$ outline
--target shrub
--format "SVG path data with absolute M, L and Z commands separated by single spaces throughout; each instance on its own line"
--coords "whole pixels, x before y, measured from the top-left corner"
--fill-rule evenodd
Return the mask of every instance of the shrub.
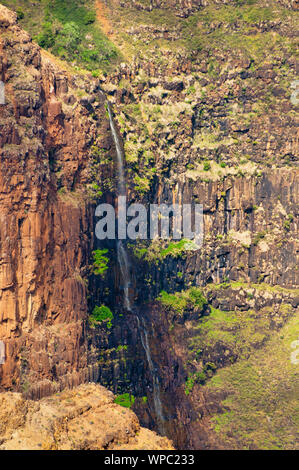
M 196 246 L 192 240 L 182 239 L 180 241 L 176 242 L 177 241 L 171 242 L 170 242 L 168 246 L 165 248 L 161 250 L 160 254 L 163 259 L 167 256 L 171 256 L 175 258 L 182 257 L 185 253 L 186 255 L 186 251 L 191 250 Z
M 187 309 L 191 309 L 202 310 L 207 303 L 207 301 L 200 290 L 195 287 L 188 290 L 171 294 L 170 294 L 165 291 L 161 291 L 159 297 L 158 295 L 157 301 L 170 310 L 182 316 Z
M 128 393 L 124 393 L 124 394 L 119 395 L 114 399 L 114 403 L 127 408 L 131 408 L 133 405 L 135 401 L 135 397 L 132 395 Z
M 75 52 L 79 49 L 78 48 L 81 38 L 81 33 L 79 27 L 74 22 L 70 22 L 65 24 L 55 40 L 55 46 L 53 51 L 57 54 L 61 56 L 65 56 L 67 58 L 70 54 L 70 56 L 74 56 Z
M 96 15 L 95 11 L 87 11 L 84 16 L 84 20 L 83 20 L 85 25 L 88 25 L 94 23 L 96 19 Z
M 55 36 L 52 30 L 52 26 L 50 22 L 47 22 L 42 24 L 42 31 L 37 37 L 37 41 L 40 46 L 46 49 L 50 48 L 51 47 L 55 44 Z
M 112 321 L 114 317 L 112 311 L 107 306 L 103 305 L 99 306 L 95 306 L 92 313 L 89 318 L 90 324 L 92 326 L 106 322 L 109 330 L 112 326 Z
M 22 9 L 21 8 L 17 8 L 16 12 L 17 14 L 17 18 L 18 20 L 22 20 L 23 19 L 25 15 Z
M 108 252 L 107 248 L 102 250 L 97 250 L 93 251 L 93 260 L 94 258 L 93 264 L 94 270 L 94 274 L 99 275 L 103 278 L 108 268 L 109 257 L 105 256 Z
M 165 291 L 161 291 L 159 296 L 157 299 L 162 305 L 179 314 L 183 314 L 187 306 L 187 300 L 179 295 L 180 294 L 169 294 Z
M 189 376 L 186 381 L 185 388 L 185 394 L 188 395 L 189 395 L 193 388 L 196 383 L 204 384 L 207 378 L 205 372 L 203 371 L 199 371 L 201 372 L 197 372 Z
M 194 287 L 190 289 L 189 294 L 190 299 L 193 305 L 194 306 L 201 309 L 207 304 L 207 301 L 200 290 L 197 288 Z

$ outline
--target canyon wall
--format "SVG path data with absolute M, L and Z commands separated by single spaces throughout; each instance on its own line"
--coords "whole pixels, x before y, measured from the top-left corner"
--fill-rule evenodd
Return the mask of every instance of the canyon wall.
M 0 425 L 1 450 L 144 450 L 173 450 L 172 444 L 167 438 L 158 436 L 153 432 L 141 427 L 136 416 L 132 411 L 115 404 L 113 394 L 102 387 L 94 384 L 80 385 L 71 391 L 66 390 L 51 397 L 35 402 L 24 399 L 21 394 L 8 392 L 1 394 L 0 403 L 1 427 Z
M 1 218 L 0 241 L 0 339 L 5 343 L 5 363 L 1 366 L 0 381 L 2 389 L 16 389 L 38 397 L 91 379 L 93 374 L 87 363 L 86 334 L 84 325 L 87 315 L 87 292 L 85 279 L 88 274 L 89 259 L 93 243 L 93 204 L 87 196 L 88 185 L 92 180 L 89 156 L 92 143 L 99 141 L 106 147 L 110 145 L 103 95 L 95 93 L 92 104 L 96 108 L 97 120 L 91 117 L 89 93 L 94 92 L 95 84 L 91 77 L 72 76 L 34 43 L 28 34 L 20 29 L 16 22 L 16 14 L 0 6 L 1 52 L 0 76 L 5 85 L 5 104 L 0 106 L 1 123 L 0 134 L 1 150 L 0 185 L 0 210 Z
M 247 4 L 223 6 L 211 3 L 188 21 L 183 19 L 191 12 L 178 12 L 182 3 L 161 2 L 157 4 L 120 2 L 120 9 L 115 8 L 116 2 L 107 2 L 115 16 L 108 16 L 117 41 L 117 29 L 128 35 L 119 39 L 125 51 L 128 44 L 135 43 L 133 61 L 122 65 L 101 84 L 114 105 L 115 118 L 124 141 L 130 197 L 132 201 L 150 203 L 202 203 L 204 213 L 204 242 L 200 251 L 186 251 L 161 243 L 138 243 L 129 249 L 136 279 L 132 291 L 138 310 L 146 322 L 153 362 L 158 373 L 165 420 L 164 427 L 179 448 L 258 448 L 269 445 L 293 448 L 292 440 L 278 438 L 279 428 L 286 424 L 273 415 L 280 414 L 284 403 L 292 403 L 296 378 L 295 368 L 289 361 L 292 341 L 299 335 L 295 321 L 298 310 L 298 121 L 292 96 L 296 78 L 296 62 L 290 45 L 293 40 L 292 14 L 283 10 L 274 18 L 267 15 L 269 5 L 259 1 L 260 13 L 253 13 Z M 148 408 L 141 402 L 135 404 L 142 422 L 155 427 L 152 377 L 145 363 L 141 368 L 142 348 L 135 333 L 128 337 L 128 348 L 121 361 L 117 361 L 114 333 L 126 327 L 120 318 L 121 329 L 113 329 L 104 357 L 105 373 L 102 378 L 111 388 L 120 383 L 137 396 L 148 395 Z M 274 414 L 258 403 L 260 398 L 250 394 L 256 380 L 251 370 L 264 382 L 265 396 L 269 379 L 278 397 Z M 248 395 L 251 399 L 251 408 L 246 409 L 246 398 L 243 394 L 244 414 L 227 400 L 238 402 L 232 393 L 241 393 L 242 374 L 247 377 Z M 208 300 L 204 309 L 195 308 L 188 296 L 191 288 Z M 233 387 L 226 378 L 220 391 L 215 382 L 238 368 L 240 376 Z M 264 370 L 270 356 L 273 348 L 273 361 L 286 370 L 284 377 L 271 363 L 273 378 Z M 292 413 L 288 413 L 289 430 L 284 433 L 294 437 Z M 133 332 L 138 330 L 133 315 L 128 317 Z M 143 378 L 134 388 L 136 369 Z M 285 351 L 275 356 L 280 340 Z M 264 442 L 253 423 L 260 423 Z M 252 432 L 242 428 L 242 423 L 250 422 Z M 270 392 L 264 401 L 275 402 Z M 187 296 L 187 307 L 178 308 Z M 281 380 L 281 391 L 276 388 L 276 380 Z M 135 363 L 131 346 L 135 340 Z M 296 2 L 284 6 L 296 9 Z M 115 380 L 115 375 L 125 377 L 123 381 Z M 269 8 L 280 8 L 274 1 Z M 229 414 L 233 423 L 229 432 Z M 261 415 L 254 414 L 259 405 Z M 272 47 L 278 36 L 280 43 Z M 174 7 L 165 13 L 166 6 Z M 225 428 L 225 438 L 220 434 Z
M 131 393 L 135 398 L 134 408 L 142 424 L 157 430 L 153 377 L 142 342 L 136 313 L 143 318 L 159 386 L 164 417 L 163 430 L 179 448 L 260 448 L 263 439 L 258 435 L 237 434 L 242 422 L 262 422 L 270 446 L 279 444 L 279 429 L 286 425 L 284 447 L 292 447 L 293 425 L 290 411 L 287 426 L 279 415 L 283 403 L 293 403 L 294 371 L 288 361 L 288 351 L 298 332 L 293 323 L 298 305 L 298 169 L 298 124 L 295 106 L 291 99 L 296 68 L 293 49 L 295 19 L 291 8 L 269 19 L 263 8 L 248 13 L 246 4 L 232 21 L 222 4 L 193 2 L 110 2 L 105 10 L 125 61 L 96 80 L 90 74 L 77 72 L 38 47 L 16 23 L 16 15 L 0 6 L 1 46 L 1 80 L 5 83 L 6 105 L 0 105 L 1 166 L 0 171 L 0 340 L 5 344 L 5 361 L 0 367 L 0 390 L 17 390 L 27 397 L 38 398 L 87 381 L 98 381 L 118 394 Z M 199 251 L 179 249 L 165 242 L 127 243 L 132 275 L 130 294 L 134 309 L 131 313 L 124 310 L 114 242 L 102 243 L 94 239 L 94 211 L 97 201 L 113 202 L 115 183 L 113 172 L 114 151 L 105 105 L 105 94 L 113 105 L 115 125 L 123 143 L 126 157 L 128 193 L 131 202 L 156 203 L 202 203 L 204 214 L 204 243 Z M 237 398 L 245 376 L 267 389 L 269 371 L 273 370 L 273 390 L 278 393 L 278 419 L 268 409 L 254 415 L 256 403 L 268 399 L 253 394 L 252 409 L 245 418 L 226 401 L 232 396 L 229 373 L 242 365 L 234 391 Z M 108 248 L 109 266 L 105 280 L 93 273 L 91 251 Z M 95 305 L 109 305 L 114 314 L 111 325 L 104 321 L 92 326 L 87 317 Z M 232 410 L 243 418 L 227 431 L 225 418 Z M 276 363 L 287 373 L 280 377 Z M 270 345 L 276 355 L 271 363 Z M 273 417 L 273 432 L 267 428 Z

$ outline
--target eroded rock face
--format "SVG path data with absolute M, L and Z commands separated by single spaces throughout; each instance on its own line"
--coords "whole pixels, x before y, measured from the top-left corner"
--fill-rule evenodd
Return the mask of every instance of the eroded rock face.
M 138 10 L 152 11 L 154 9 L 170 9 L 175 11 L 176 15 L 180 17 L 187 17 L 195 11 L 209 4 L 214 3 L 228 3 L 230 0 L 221 0 L 213 2 L 209 0 L 149 0 L 141 2 L 137 0 L 129 1 L 130 7 L 132 6 Z M 127 0 L 117 0 L 120 6 L 126 7 L 128 3 Z
M 65 391 L 36 402 L 24 400 L 20 394 L 8 392 L 0 394 L 0 450 L 127 450 L 131 449 L 142 450 L 169 450 L 173 449 L 172 444 L 167 438 L 161 437 L 145 428 L 141 428 L 135 414 L 130 410 L 115 404 L 113 394 L 103 387 L 93 384 L 79 386 L 71 391 Z
M 199 382 L 189 397 L 185 389 L 189 374 L 200 372 L 211 361 L 220 369 L 239 359 L 240 351 L 220 341 L 207 346 L 200 354 L 192 349 L 202 317 L 191 309 L 179 317 L 157 303 L 143 304 L 156 298 L 162 288 L 172 293 L 193 286 L 204 290 L 210 306 L 203 313 L 212 316 L 212 307 L 226 313 L 241 312 L 243 322 L 252 315 L 267 320 L 273 331 L 278 331 L 293 314 L 298 302 L 292 292 L 260 292 L 261 283 L 286 287 L 291 290 L 298 285 L 297 255 L 298 205 L 298 172 L 295 167 L 298 150 L 296 120 L 289 87 L 295 68 L 294 58 L 282 48 L 267 61 L 223 47 L 189 53 L 180 49 L 163 51 L 163 62 L 148 46 L 153 39 L 172 41 L 184 39 L 185 31 L 182 24 L 166 26 L 151 24 L 139 24 L 128 31 L 130 38 L 144 41 L 146 52 L 100 82 L 114 106 L 115 120 L 124 141 L 127 161 L 129 194 L 133 201 L 180 203 L 198 202 L 204 205 L 205 238 L 202 250 L 153 260 L 149 263 L 130 254 L 136 273 L 131 288 L 139 313 L 145 318 L 154 365 L 158 371 L 167 432 L 181 448 L 226 448 L 210 430 L 213 411 L 220 409 L 221 396 L 215 397 L 203 391 Z M 97 380 L 118 393 L 129 391 L 137 396 L 135 405 L 143 424 L 154 427 L 156 418 L 153 400 L 153 381 L 141 341 L 135 313 L 122 312 L 121 289 L 114 290 L 120 275 L 109 272 L 105 285 L 93 278 L 90 285 L 94 302 L 116 308 L 111 330 L 105 323 L 86 333 L 87 303 L 86 280 L 89 276 L 90 250 L 94 247 L 92 205 L 85 200 L 95 169 L 91 167 L 90 148 L 96 142 L 97 149 L 112 150 L 101 92 L 89 77 L 70 76 L 49 56 L 32 43 L 29 35 L 18 28 L 15 15 L 0 6 L 1 48 L 1 79 L 5 82 L 7 104 L 0 107 L 1 166 L 0 171 L 0 340 L 5 343 L 5 364 L 0 366 L 1 389 L 15 389 L 32 398 L 39 398 L 86 381 Z M 196 1 L 133 2 L 136 9 L 171 8 L 180 20 L 204 4 Z M 252 22 L 251 35 L 270 32 L 293 38 L 292 22 L 276 20 Z M 218 19 L 210 24 L 195 25 L 208 35 L 220 29 L 235 34 L 243 26 L 238 19 L 231 24 Z M 60 441 L 34 441 L 38 446 L 68 448 L 69 442 L 59 420 L 56 426 Z M 71 430 L 84 448 L 109 446 L 110 437 L 101 441 L 78 434 L 71 425 Z M 249 285 L 236 289 L 226 286 L 217 291 L 217 285 L 235 280 Z M 262 332 L 252 346 L 257 349 L 269 339 L 271 331 Z M 12 427 L 27 426 L 24 417 L 12 419 Z M 38 405 L 18 399 L 21 407 L 39 410 Z M 69 391 L 65 399 L 78 400 Z M 133 5 L 123 1 L 117 3 L 126 8 Z M 16 445 L 8 434 L 7 445 Z M 126 445 L 135 447 L 137 442 L 129 440 Z M 111 176 L 108 170 L 101 183 Z M 50 403 L 42 400 L 42 410 Z
M 228 0 L 150 0 L 142 1 L 134 0 L 129 2 L 129 6 L 133 6 L 134 8 L 147 11 L 151 11 L 156 8 L 165 9 L 170 9 L 175 11 L 178 16 L 183 17 L 187 17 L 195 11 L 208 5 L 227 4 L 231 2 Z M 278 0 L 283 6 L 294 10 L 298 9 L 298 0 Z M 128 4 L 128 0 L 116 0 L 121 6 L 126 7 Z
M 91 143 L 107 138 L 108 124 L 105 115 L 103 93 L 95 94 L 92 106 L 89 102 L 89 93 L 95 89 L 95 83 L 89 78 L 71 77 L 33 43 L 29 35 L 18 27 L 14 13 L 0 5 L 0 26 L 1 30 L 0 47 L 0 76 L 5 85 L 6 104 L 0 106 L 0 221 L 0 338 L 5 344 L 5 363 L 1 365 L 0 382 L 2 389 L 16 388 L 28 392 L 33 385 L 32 395 L 37 397 L 67 386 L 72 386 L 93 377 L 87 366 L 84 324 L 87 308 L 85 276 L 93 241 L 93 207 L 86 197 L 90 175 L 89 156 Z M 91 117 L 96 108 L 97 120 Z
M 242 448 L 244 441 L 237 431 L 232 434 L 230 442 L 226 442 L 211 423 L 211 417 L 217 415 L 220 421 L 223 415 L 235 407 L 222 401 L 230 395 L 234 398 L 235 390 L 226 385 L 223 390 L 218 390 L 216 386 L 209 388 L 209 384 L 214 375 L 223 370 L 229 370 L 232 365 L 246 364 L 252 355 L 264 368 L 271 377 L 265 358 L 265 351 L 269 350 L 271 355 L 271 346 L 267 346 L 276 335 L 287 350 L 289 344 L 284 337 L 285 331 L 291 330 L 290 324 L 296 319 L 299 304 L 298 289 L 287 289 L 260 284 L 233 282 L 221 285 L 209 284 L 201 290 L 208 302 L 203 309 L 188 305 L 181 312 L 175 308 L 180 299 L 180 294 L 176 294 L 176 300 L 172 306 L 158 302 L 144 306 L 140 313 L 146 322 L 152 358 L 158 372 L 161 398 L 165 420 L 164 424 L 167 434 L 179 449 L 215 449 Z M 293 367 L 294 380 L 289 370 L 281 381 L 281 388 L 292 389 L 291 398 L 297 383 L 295 367 Z M 291 419 L 284 432 L 284 437 L 289 433 L 294 439 L 283 439 L 282 448 L 296 446 L 294 436 L 296 431 Z M 137 412 L 144 426 L 152 424 L 141 406 Z M 274 407 L 276 414 L 286 405 L 278 400 Z M 250 449 L 259 448 L 257 443 L 250 436 L 248 440 Z M 282 360 L 275 348 L 272 349 L 273 362 Z M 143 383 L 151 383 L 147 370 Z M 266 423 L 261 424 L 264 433 L 269 431 Z M 252 408 L 259 409 L 259 403 L 254 404 L 253 394 Z M 294 328 L 293 337 L 299 331 Z M 273 384 L 276 372 L 273 371 Z M 271 431 L 275 436 L 274 425 Z M 256 387 L 252 384 L 253 392 Z

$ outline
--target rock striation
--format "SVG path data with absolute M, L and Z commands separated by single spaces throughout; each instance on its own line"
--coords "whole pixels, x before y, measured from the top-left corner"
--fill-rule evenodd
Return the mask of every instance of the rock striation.
M 170 450 L 174 448 L 168 439 L 141 427 L 135 414 L 130 410 L 115 404 L 113 394 L 103 387 L 93 384 L 86 384 L 75 388 L 71 391 L 65 391 L 36 402 L 26 400 L 18 393 L 7 392 L 0 395 L 0 414 L 1 418 L 0 433 L 0 450 L 149 450 Z
M 101 140 L 102 147 L 109 146 L 108 124 L 105 116 L 104 95 L 96 92 L 92 106 L 88 101 L 90 94 L 97 87 L 91 77 L 73 76 L 55 60 L 33 43 L 31 37 L 17 25 L 16 14 L 0 5 L 0 77 L 4 83 L 6 103 L 0 106 L 0 216 L 1 220 L 0 237 L 0 338 L 5 346 L 5 363 L 0 366 L 0 389 L 15 389 L 28 393 L 30 384 L 35 388 L 31 392 L 32 396 L 39 397 L 93 378 L 92 371 L 88 368 L 84 324 L 87 314 L 87 291 L 84 279 L 87 273 L 93 241 L 93 204 L 88 196 L 91 169 L 89 159 L 91 143 Z M 97 120 L 91 116 L 96 112 Z

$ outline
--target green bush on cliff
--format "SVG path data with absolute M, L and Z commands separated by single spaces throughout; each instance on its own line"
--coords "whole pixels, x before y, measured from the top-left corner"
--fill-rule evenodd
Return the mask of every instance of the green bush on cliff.
M 128 393 L 123 393 L 125 394 L 118 395 L 114 400 L 115 403 L 119 405 L 127 408 L 131 408 L 135 402 L 135 397 L 132 395 Z
M 98 249 L 98 250 L 93 251 L 93 260 L 94 274 L 99 275 L 103 278 L 108 268 L 109 258 L 105 256 L 108 252 L 107 248 L 102 250 Z
M 162 304 L 162 305 L 179 314 L 183 314 L 187 306 L 187 299 L 183 297 L 178 294 L 169 294 L 165 291 L 161 291 L 159 296 L 157 299 L 158 302 Z
M 114 317 L 112 311 L 107 306 L 103 305 L 99 306 L 95 306 L 92 313 L 89 318 L 90 327 L 91 326 L 93 327 L 104 322 L 107 324 L 107 328 L 110 329 L 112 326 L 112 321 Z
M 72 22 L 67 22 L 62 28 L 56 36 L 54 40 L 55 44 L 53 46 L 53 52 L 57 55 L 66 59 L 69 57 L 74 55 L 78 49 L 79 44 L 81 39 L 81 33 L 79 28 L 76 23 Z
M 55 36 L 52 30 L 52 26 L 50 22 L 46 22 L 42 24 L 42 31 L 38 34 L 37 38 L 36 38 L 39 45 L 44 48 L 47 49 L 51 48 L 55 43 Z
M 204 371 L 200 371 L 195 373 L 194 373 L 187 378 L 185 385 L 185 394 L 188 395 L 189 395 L 193 388 L 196 383 L 204 384 L 206 380 L 206 375 Z
M 21 8 L 17 8 L 17 10 L 16 11 L 18 20 L 22 20 L 23 19 L 25 15 L 23 10 Z
M 182 316 L 184 312 L 191 309 L 195 309 L 201 311 L 207 303 L 207 301 L 200 290 L 200 289 L 194 287 L 188 290 L 174 293 L 175 294 L 170 294 L 165 291 L 161 291 L 157 299 L 156 300 L 165 307 L 170 310 Z
M 177 242 L 177 241 L 170 242 L 166 248 L 162 249 L 160 253 L 163 260 L 166 256 L 171 256 L 175 258 L 183 256 L 187 251 L 195 249 L 196 247 L 195 243 L 190 240 L 185 239 L 181 239 L 181 240 Z
M 200 289 L 193 287 L 188 291 L 189 297 L 193 306 L 202 309 L 207 303 L 207 301 L 200 290 Z

